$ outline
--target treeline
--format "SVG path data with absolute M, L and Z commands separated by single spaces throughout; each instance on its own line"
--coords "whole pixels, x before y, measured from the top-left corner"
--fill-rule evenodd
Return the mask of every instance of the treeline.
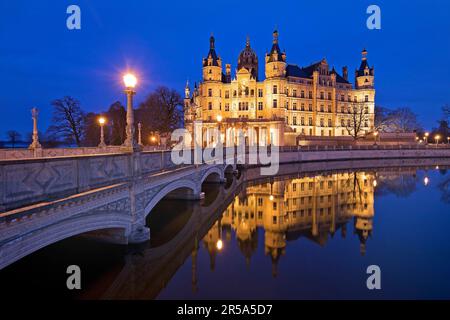
M 70 146 L 86 147 L 97 146 L 100 141 L 100 129 L 99 118 L 103 117 L 107 120 L 104 126 L 105 142 L 109 145 L 120 145 L 124 142 L 126 135 L 126 107 L 119 101 L 112 103 L 106 111 L 98 113 L 85 111 L 78 100 L 69 96 L 51 101 L 53 112 L 51 124 L 44 134 L 39 135 L 41 144 L 45 147 L 55 147 L 63 145 Z M 144 101 L 134 108 L 135 136 L 137 140 L 138 123 L 141 122 L 142 134 L 142 141 L 144 145 L 149 144 L 149 134 L 156 132 L 163 133 L 170 132 L 177 128 L 182 126 L 183 112 L 183 100 L 176 90 L 161 86 L 149 94 Z M 8 131 L 7 136 L 10 146 L 14 147 L 21 139 L 21 135 L 16 131 Z M 31 141 L 31 134 L 28 134 L 27 141 Z
M 375 106 L 375 129 L 380 132 L 397 132 L 401 133 L 406 132 L 416 132 L 419 137 L 423 137 L 423 135 L 426 131 L 417 119 L 417 115 L 408 108 L 407 107 L 395 109 L 391 109 L 379 106 Z M 446 105 L 442 107 L 442 113 L 441 117 L 437 122 L 437 127 L 434 127 L 430 132 L 430 140 L 439 135 L 441 139 L 441 142 L 446 141 L 450 134 L 449 124 L 450 116 L 450 105 Z

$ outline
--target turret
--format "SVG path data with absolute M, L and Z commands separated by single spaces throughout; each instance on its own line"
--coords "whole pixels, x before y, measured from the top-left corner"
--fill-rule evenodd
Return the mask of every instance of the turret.
M 348 68 L 349 67 L 345 66 L 342 68 L 342 72 L 344 80 L 348 81 Z
M 265 61 L 266 65 L 265 66 L 265 72 L 266 78 L 279 77 L 284 77 L 286 73 L 286 56 L 285 52 L 281 52 L 278 43 L 278 32 L 276 29 L 273 33 L 273 44 L 270 53 L 266 54 Z
M 225 82 L 227 83 L 231 83 L 231 64 L 226 64 Z
M 203 81 L 222 81 L 222 62 L 220 57 L 216 54 L 215 47 L 215 38 L 211 34 L 210 41 L 210 49 L 206 58 L 203 59 Z
M 246 46 L 241 52 L 238 59 L 238 71 L 244 68 L 248 71 L 255 80 L 258 80 L 258 59 L 256 54 L 252 48 L 250 46 L 250 41 L 249 37 L 247 37 L 246 44 Z
M 189 99 L 190 98 L 190 94 L 189 81 L 186 82 L 185 91 L 185 99 Z
M 369 66 L 367 59 L 367 54 L 368 52 L 364 49 L 362 52 L 362 59 L 361 64 L 358 70 L 355 71 L 355 88 L 358 89 L 370 89 L 374 87 L 374 68 Z

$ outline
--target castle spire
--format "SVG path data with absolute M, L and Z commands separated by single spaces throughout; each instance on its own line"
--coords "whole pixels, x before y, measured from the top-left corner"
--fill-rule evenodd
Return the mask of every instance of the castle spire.
M 273 32 L 273 44 L 278 44 L 278 32 L 276 28 Z
M 362 52 L 362 59 L 363 61 L 367 60 L 367 55 L 368 53 L 366 49 L 364 48 Z
M 211 33 L 210 40 L 210 49 L 213 50 L 215 49 L 215 39 L 213 35 L 213 33 Z

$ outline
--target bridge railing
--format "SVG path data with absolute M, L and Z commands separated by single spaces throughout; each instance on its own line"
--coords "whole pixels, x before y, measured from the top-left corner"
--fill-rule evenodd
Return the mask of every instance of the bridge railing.
M 63 150 L 53 154 L 46 153 L 47 157 L 19 159 L 0 161 L 0 212 L 17 208 L 39 202 L 66 196 L 118 183 L 130 181 L 145 175 L 194 164 L 179 164 L 173 163 L 170 150 L 162 151 L 148 151 L 132 153 L 124 153 L 118 148 L 106 148 L 107 152 L 93 155 L 92 153 L 100 148 L 86 148 L 75 152 Z M 284 153 L 279 162 L 307 161 L 333 159 L 352 159 L 352 157 L 377 157 L 375 150 L 421 150 L 417 152 L 412 152 L 410 156 L 442 156 L 449 157 L 450 149 L 447 145 L 409 146 L 377 146 L 334 146 L 330 147 L 322 146 L 308 147 L 292 146 L 280 147 L 279 151 Z M 345 153 L 330 153 L 326 151 L 341 151 L 343 150 L 368 150 L 367 154 L 359 152 Z M 238 148 L 233 152 L 222 151 L 224 158 L 229 154 L 235 154 Z M 390 156 L 401 156 L 402 152 L 393 152 Z M 191 149 L 191 162 L 195 158 Z M 311 153 L 314 151 L 324 151 L 324 153 Z M 425 153 L 422 150 L 431 150 Z M 269 152 L 273 151 L 269 146 Z M 247 147 L 246 153 L 250 152 Z

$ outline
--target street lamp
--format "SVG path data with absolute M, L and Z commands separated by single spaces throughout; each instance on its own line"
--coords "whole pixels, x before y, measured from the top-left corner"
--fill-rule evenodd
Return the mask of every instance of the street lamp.
M 100 125 L 100 142 L 98 146 L 101 147 L 105 147 L 106 145 L 104 139 L 104 124 L 106 123 L 106 119 L 103 117 L 99 117 L 98 121 Z
M 123 80 L 125 85 L 125 92 L 127 96 L 127 112 L 126 123 L 127 121 L 126 128 L 126 139 L 123 144 L 127 149 L 133 151 L 137 149 L 137 145 L 135 144 L 134 137 L 134 120 L 133 101 L 133 97 L 136 93 L 134 89 L 137 84 L 137 80 L 136 76 L 130 73 L 128 73 L 123 76 Z
M 436 148 L 440 139 L 440 135 L 437 135 L 434 137 L 436 142 Z
M 428 144 L 428 139 L 429 133 L 427 132 L 425 132 L 425 138 L 424 139 L 426 144 Z
M 377 141 L 378 131 L 374 131 L 373 136 L 374 134 L 374 145 L 377 145 Z
M 156 140 L 156 136 L 152 134 L 150 137 L 150 142 L 153 144 L 155 144 L 157 139 Z

